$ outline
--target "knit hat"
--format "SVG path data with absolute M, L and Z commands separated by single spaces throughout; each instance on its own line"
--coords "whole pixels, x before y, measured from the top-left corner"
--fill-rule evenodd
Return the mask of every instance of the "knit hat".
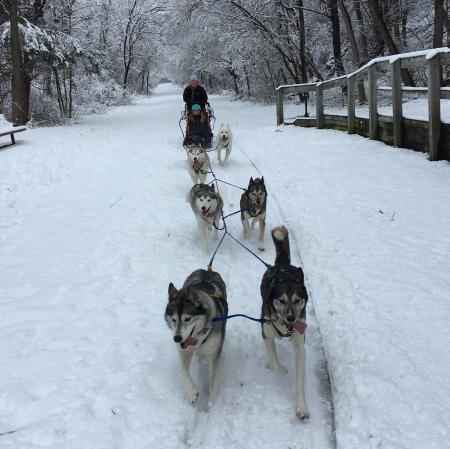
M 190 81 L 197 81 L 198 79 L 196 75 L 194 74 L 192 74 L 190 78 Z
M 195 111 L 200 111 L 201 109 L 200 105 L 196 104 L 195 103 L 192 107 L 192 110 Z

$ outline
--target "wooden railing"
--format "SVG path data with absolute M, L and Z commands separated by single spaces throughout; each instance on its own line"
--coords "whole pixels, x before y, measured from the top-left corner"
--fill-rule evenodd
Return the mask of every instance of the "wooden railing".
M 441 88 L 440 82 L 441 76 L 441 66 L 450 63 L 450 48 L 434 49 L 383 57 L 374 59 L 359 69 L 347 75 L 325 81 L 313 83 L 288 85 L 281 85 L 276 89 L 277 99 L 277 125 L 284 124 L 284 94 L 293 93 L 316 92 L 316 128 L 325 128 L 324 101 L 324 91 L 334 88 L 346 87 L 348 100 L 347 109 L 347 131 L 351 134 L 357 133 L 356 124 L 357 120 L 355 112 L 356 106 L 356 85 L 359 80 L 367 78 L 369 115 L 368 126 L 368 136 L 372 139 L 376 139 L 379 125 L 379 118 L 386 118 L 378 113 L 377 91 L 383 90 L 391 93 L 392 103 L 393 145 L 398 147 L 402 146 L 404 133 L 403 126 L 404 122 L 402 104 L 403 93 L 411 94 L 412 92 L 422 95 L 426 94 L 428 98 L 428 151 L 430 160 L 440 160 L 439 154 L 441 133 L 440 98 L 450 98 L 450 91 L 446 88 Z M 428 79 L 428 88 L 414 88 L 402 86 L 401 69 L 416 67 L 427 67 Z M 392 87 L 377 87 L 377 75 L 379 71 L 390 72 Z

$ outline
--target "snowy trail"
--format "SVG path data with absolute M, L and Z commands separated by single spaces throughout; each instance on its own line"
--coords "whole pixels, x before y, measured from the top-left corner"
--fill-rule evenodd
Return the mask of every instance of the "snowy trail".
M 298 248 L 292 248 L 294 263 L 303 263 L 314 307 L 308 310 L 307 353 L 307 397 L 312 417 L 308 424 L 298 423 L 293 412 L 293 354 L 287 342 L 280 342 L 280 357 L 290 370 L 287 376 L 278 376 L 265 369 L 266 358 L 258 324 L 237 318 L 229 322 L 224 350 L 220 398 L 209 414 L 199 413 L 187 403 L 179 378 L 177 354 L 163 319 L 168 282 L 179 286 L 193 269 L 206 266 L 209 260 L 197 247 L 198 229 L 184 195 L 190 187 L 179 133 L 180 89 L 163 84 L 152 97 L 102 116 L 88 117 L 75 126 L 27 131 L 17 146 L 0 152 L 0 355 L 0 435 L 1 449 L 77 449 L 212 448 L 334 448 L 333 415 L 337 449 L 450 449 L 448 434 L 450 378 L 447 374 L 450 360 L 446 342 L 450 341 L 450 316 L 448 262 L 450 251 L 450 163 L 428 163 L 424 155 L 339 132 L 274 125 L 274 107 L 234 101 L 224 95 L 211 98 L 219 121 L 230 122 L 236 140 L 229 167 L 217 169 L 217 175 L 244 187 L 250 176 L 263 173 L 269 190 L 268 229 L 285 222 Z M 260 308 L 259 283 L 265 267 L 227 238 L 213 266 L 226 280 L 231 311 L 258 316 Z M 222 186 L 227 211 L 238 210 L 240 190 Z M 237 238 L 241 235 L 239 217 L 229 217 L 229 227 Z M 263 258 L 271 263 L 275 255 L 268 237 Z M 328 364 L 333 402 L 331 407 L 324 353 Z
M 280 377 L 265 369 L 266 357 L 258 325 L 238 318 L 229 322 L 223 356 L 220 399 L 208 415 L 200 411 L 193 427 L 196 409 L 188 404 L 179 379 L 177 353 L 163 319 L 169 281 L 179 286 L 193 269 L 206 266 L 209 258 L 197 247 L 198 231 L 185 197 L 190 185 L 177 126 L 180 108 L 180 89 L 162 85 L 152 98 L 139 101 L 136 105 L 119 108 L 103 116 L 90 117 L 71 127 L 30 130 L 24 143 L 1 154 L 0 198 L 1 202 L 0 313 L 2 368 L 0 375 L 0 432 L 17 431 L 0 437 L 1 448 L 131 448 L 221 447 L 226 448 L 333 448 L 332 426 L 323 355 L 316 323 L 312 313 L 307 336 L 307 398 L 312 416 L 311 423 L 300 424 L 294 415 L 294 378 L 293 353 L 287 342 L 280 344 L 280 357 L 290 369 L 288 375 Z M 265 267 L 227 238 L 213 267 L 223 275 L 228 290 L 230 311 L 258 316 L 260 312 L 259 283 Z M 244 187 L 257 172 L 236 148 L 229 167 L 216 169 L 219 176 Z M 218 97 L 214 102 L 219 121 L 240 112 L 240 105 Z M 221 186 L 228 211 L 238 210 L 241 190 Z M 269 203 L 268 230 L 283 221 L 278 211 Z M 239 216 L 229 218 L 229 225 L 236 238 L 242 236 Z M 265 259 L 271 263 L 275 253 L 267 237 Z

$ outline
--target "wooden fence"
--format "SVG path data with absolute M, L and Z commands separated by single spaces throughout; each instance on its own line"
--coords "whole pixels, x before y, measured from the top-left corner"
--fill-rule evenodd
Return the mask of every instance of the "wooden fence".
M 406 147 L 428 152 L 430 161 L 442 159 L 450 160 L 450 124 L 441 123 L 440 98 L 450 98 L 450 89 L 441 87 L 441 66 L 450 63 L 450 48 L 441 48 L 376 58 L 359 69 L 347 75 L 321 82 L 280 86 L 276 89 L 277 99 L 277 125 L 284 124 L 284 93 L 295 93 L 316 92 L 316 120 L 297 118 L 293 124 L 300 126 L 314 126 L 318 128 L 329 128 L 345 130 L 350 134 L 356 133 L 373 139 L 377 139 L 398 147 Z M 403 94 L 428 95 L 428 121 L 404 119 L 403 115 L 402 102 Z M 324 114 L 324 92 L 329 89 L 347 87 L 347 116 Z M 427 67 L 428 83 L 427 88 L 414 88 L 402 86 L 401 69 L 417 67 Z M 356 86 L 358 81 L 367 79 L 368 94 L 369 118 L 356 117 Z M 377 94 L 379 91 L 390 92 L 392 101 L 392 116 L 378 114 Z M 391 87 L 377 87 L 377 76 L 378 72 L 390 72 L 391 80 Z

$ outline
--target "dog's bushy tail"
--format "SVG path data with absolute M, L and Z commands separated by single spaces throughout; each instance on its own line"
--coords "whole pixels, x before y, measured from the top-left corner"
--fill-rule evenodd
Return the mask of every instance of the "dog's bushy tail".
M 290 257 L 290 252 L 289 237 L 288 230 L 284 226 L 280 226 L 273 229 L 271 233 L 276 250 L 276 254 L 275 265 L 290 265 L 291 258 Z

